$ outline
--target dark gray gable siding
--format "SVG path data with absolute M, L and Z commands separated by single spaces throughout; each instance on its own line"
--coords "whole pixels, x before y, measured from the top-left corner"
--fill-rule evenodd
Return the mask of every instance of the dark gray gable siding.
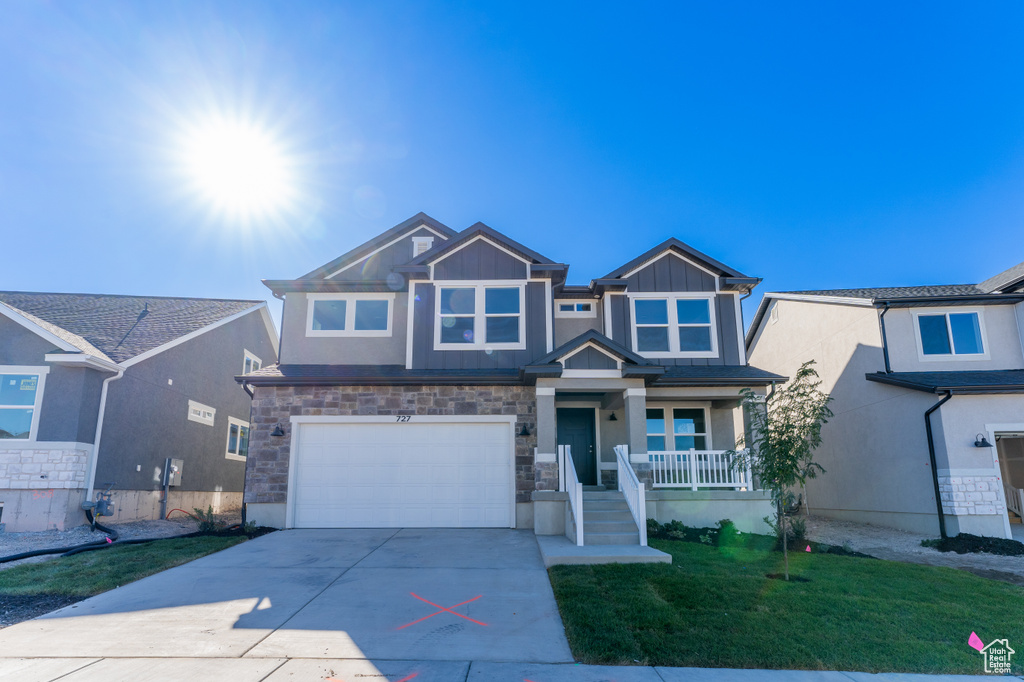
M 525 279 L 528 273 L 526 264 L 503 250 L 482 239 L 472 243 L 434 264 L 434 280 L 460 280 Z
M 445 240 L 429 230 L 421 228 L 382 250 L 356 263 L 342 272 L 329 278 L 334 281 L 385 281 L 395 266 L 407 264 L 413 257 L 413 237 L 433 237 L 435 246 Z
M 711 292 L 715 291 L 715 277 L 678 257 L 673 254 L 669 254 L 653 262 L 626 279 L 629 292 L 681 292 L 696 291 Z
M 488 352 L 482 351 L 434 351 L 433 346 L 434 342 L 435 308 L 434 300 L 435 286 L 429 283 L 418 283 L 415 288 L 413 346 L 413 369 L 485 369 L 518 368 L 546 354 L 545 289 L 543 282 L 527 283 L 525 295 L 525 325 L 526 349 L 513 351 L 508 350 Z
M 606 354 L 599 351 L 592 347 L 587 347 L 566 359 L 564 363 L 564 369 L 590 369 L 594 370 L 615 369 L 617 368 L 616 360 Z
M 745 365 L 745 357 L 741 357 L 736 326 L 737 322 L 733 295 L 724 295 L 720 294 L 715 297 L 715 311 L 717 326 L 719 358 L 651 358 L 651 362 L 668 366 Z M 610 331 L 613 340 L 632 350 L 631 315 L 628 296 L 623 295 L 612 295 L 610 300 L 612 313 Z

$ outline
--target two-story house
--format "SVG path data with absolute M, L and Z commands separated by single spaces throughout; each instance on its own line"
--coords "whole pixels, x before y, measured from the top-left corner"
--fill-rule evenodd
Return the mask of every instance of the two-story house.
M 960 532 L 997 537 L 1024 536 L 1020 524 L 1024 495 L 1024 262 L 977 285 L 954 285 L 766 293 L 745 338 L 750 360 L 775 372 L 788 373 L 805 361 L 814 358 L 825 390 L 832 393 L 834 417 L 823 430 L 823 444 L 815 456 L 828 472 L 806 484 L 807 505 L 814 514 L 922 532 L 954 535 Z
M 753 488 L 748 472 L 733 471 L 722 451 L 733 448 L 744 427 L 738 392 L 747 386 L 761 391 L 784 377 L 753 368 L 745 362 L 740 301 L 758 282 L 672 238 L 586 286 L 566 284 L 568 267 L 480 223 L 458 233 L 422 213 L 297 279 L 264 281 L 283 304 L 280 363 L 237 378 L 254 391 L 254 414 L 245 495 L 248 519 L 278 527 L 531 527 L 541 534 L 578 534 L 589 543 L 643 542 L 645 515 L 700 524 L 731 516 L 743 527 L 761 528 L 767 497 Z M 645 508 L 622 513 L 620 485 L 636 494 L 634 479 L 646 484 Z M 584 533 L 578 492 L 584 485 L 593 510 Z

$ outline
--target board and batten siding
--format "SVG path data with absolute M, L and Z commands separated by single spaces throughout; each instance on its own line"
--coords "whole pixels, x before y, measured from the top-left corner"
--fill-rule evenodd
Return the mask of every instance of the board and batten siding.
M 592 347 L 587 347 L 566 359 L 564 363 L 564 369 L 602 370 L 609 369 L 613 370 L 617 368 L 616 360 L 606 354 L 599 351 Z
M 669 295 L 680 292 L 715 292 L 715 277 L 703 271 L 680 258 L 670 255 L 661 258 L 627 278 L 629 292 L 657 292 Z M 661 365 L 678 366 L 743 365 L 745 361 L 744 354 L 739 345 L 738 322 L 734 297 L 739 294 L 719 293 L 714 299 L 719 354 L 718 358 L 660 358 L 650 360 Z M 611 295 L 610 303 L 611 315 L 609 330 L 613 340 L 633 351 L 629 299 L 626 295 Z
M 350 267 L 339 273 L 327 278 L 333 281 L 385 281 L 395 266 L 404 265 L 413 259 L 413 237 L 434 237 L 433 247 L 446 240 L 427 229 L 422 228 L 407 235 L 398 241 L 376 253 L 359 261 Z
M 526 263 L 519 259 L 483 240 L 478 240 L 458 250 L 434 264 L 433 279 L 438 280 L 474 280 L 483 281 L 497 279 L 526 279 L 528 275 Z
M 484 369 L 515 368 L 525 365 L 546 353 L 545 285 L 541 282 L 527 282 L 525 294 L 525 350 L 497 350 L 489 352 L 481 350 L 434 350 L 434 326 L 437 322 L 435 314 L 435 287 L 432 283 L 420 282 L 415 285 L 412 368 L 417 369 Z

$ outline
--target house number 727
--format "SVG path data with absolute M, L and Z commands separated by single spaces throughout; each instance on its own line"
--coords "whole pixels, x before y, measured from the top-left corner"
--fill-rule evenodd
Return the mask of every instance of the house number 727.
M 396 416 L 396 422 L 409 422 L 411 419 L 411 415 L 398 415 L 400 416 Z

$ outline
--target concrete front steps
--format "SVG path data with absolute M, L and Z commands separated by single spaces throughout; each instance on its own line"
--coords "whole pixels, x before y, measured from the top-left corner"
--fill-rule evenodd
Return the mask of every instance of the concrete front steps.
M 583 522 L 585 546 L 602 545 L 627 545 L 640 546 L 639 532 L 623 495 L 620 491 L 583 490 Z

